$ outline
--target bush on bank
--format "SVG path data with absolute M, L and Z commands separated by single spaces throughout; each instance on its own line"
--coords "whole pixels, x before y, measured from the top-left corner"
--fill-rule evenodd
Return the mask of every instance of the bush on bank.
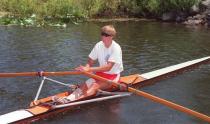
M 49 25 L 69 23 L 69 22 L 76 23 L 84 20 L 88 18 L 99 18 L 103 17 L 107 18 L 122 17 L 155 17 L 159 16 L 165 12 L 171 11 L 184 12 L 188 12 L 193 5 L 197 4 L 202 0 L 0 0 L 0 11 L 9 13 L 0 19 L 0 24 L 9 24 L 32 25 Z

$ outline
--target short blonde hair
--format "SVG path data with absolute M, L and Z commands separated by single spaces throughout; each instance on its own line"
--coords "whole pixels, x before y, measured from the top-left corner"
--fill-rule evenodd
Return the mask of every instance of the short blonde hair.
M 116 31 L 113 25 L 105 25 L 107 26 L 103 26 L 101 29 L 101 33 L 105 33 L 113 37 L 115 36 L 117 32 Z

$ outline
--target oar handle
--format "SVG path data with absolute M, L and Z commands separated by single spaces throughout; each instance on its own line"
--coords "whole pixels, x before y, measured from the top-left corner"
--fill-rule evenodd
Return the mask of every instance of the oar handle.
M 27 72 L 13 73 L 0 73 L 0 77 L 12 77 L 27 76 L 57 76 L 72 75 L 79 75 L 83 73 L 79 71 L 69 71 L 55 72 L 46 72 L 40 71 L 42 72 Z
M 210 117 L 206 115 L 195 111 L 190 109 L 177 104 L 166 100 L 152 95 L 148 93 L 141 91 L 131 87 L 128 87 L 128 91 L 146 98 L 152 100 L 156 102 L 167 106 L 174 109 L 188 114 L 196 117 L 200 119 L 205 121 L 210 122 Z M 119 86 L 120 84 L 115 82 L 102 77 L 96 75 L 88 72 L 83 72 L 83 74 L 89 77 L 99 80 L 106 82 L 111 83 L 115 86 Z

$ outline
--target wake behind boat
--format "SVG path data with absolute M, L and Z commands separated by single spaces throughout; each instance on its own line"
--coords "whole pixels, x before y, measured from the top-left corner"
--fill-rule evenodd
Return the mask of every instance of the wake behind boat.
M 174 74 L 182 72 L 186 70 L 200 65 L 210 61 L 210 56 L 190 61 L 175 65 L 164 68 L 146 73 L 142 74 L 137 74 L 126 76 L 120 78 L 120 82 L 128 87 L 128 92 L 117 92 L 119 89 L 118 84 L 113 88 L 106 91 L 98 91 L 98 94 L 78 101 L 73 101 L 69 103 L 65 104 L 55 104 L 52 100 L 52 96 L 40 99 L 38 98 L 45 80 L 48 80 L 62 85 L 69 86 L 69 85 L 62 82 L 57 81 L 47 77 L 48 76 L 68 75 L 72 74 L 76 75 L 79 74 L 83 74 L 92 78 L 96 78 L 97 79 L 106 81 L 106 79 L 94 76 L 93 74 L 77 72 L 62 72 L 64 73 L 58 72 L 42 72 L 40 75 L 40 72 L 26 73 L 4 73 L 0 74 L 0 77 L 23 76 L 42 76 L 42 80 L 34 101 L 32 101 L 30 106 L 26 109 L 17 110 L 6 114 L 1 115 L 0 118 L 2 124 L 11 123 L 28 123 L 43 119 L 56 114 L 69 110 L 71 110 L 73 106 L 76 106 L 93 102 L 106 100 L 119 98 L 132 95 L 130 92 L 135 93 L 142 96 L 145 95 L 144 97 L 149 98 L 149 97 L 154 101 L 166 105 L 177 110 L 183 111 L 187 111 L 188 109 L 180 107 L 176 105 L 172 105 L 172 104 L 165 101 L 167 103 L 161 103 L 161 99 L 155 98 L 144 93 L 138 91 L 130 87 L 139 86 L 144 86 L 150 83 L 167 77 Z M 197 112 L 190 110 L 187 113 L 204 120 L 210 123 L 210 118 L 207 116 Z M 59 98 L 65 97 L 71 94 L 71 90 L 53 95 Z M 115 83 L 114 81 L 110 83 Z

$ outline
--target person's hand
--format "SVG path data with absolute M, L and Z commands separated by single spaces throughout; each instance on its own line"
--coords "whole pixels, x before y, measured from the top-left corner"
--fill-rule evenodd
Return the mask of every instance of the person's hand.
M 80 71 L 86 71 L 86 72 L 90 71 L 90 67 L 88 67 L 80 65 L 79 67 L 75 68 L 75 70 Z

